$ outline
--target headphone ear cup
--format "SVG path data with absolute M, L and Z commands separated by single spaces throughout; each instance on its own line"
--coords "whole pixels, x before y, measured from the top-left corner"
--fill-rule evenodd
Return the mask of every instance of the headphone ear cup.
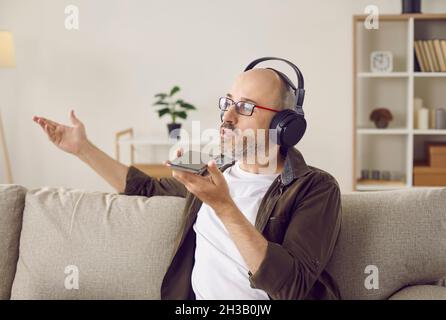
M 305 118 L 294 111 L 289 109 L 281 111 L 274 116 L 270 124 L 270 129 L 276 129 L 276 143 L 281 146 L 288 148 L 294 146 L 300 141 L 304 134 L 306 130 L 307 124 Z
M 284 146 L 291 147 L 295 145 L 301 140 L 305 133 L 307 127 L 307 123 L 304 117 L 300 115 L 296 114 L 296 116 L 287 124 L 283 134 L 284 136 L 283 141 L 284 139 Z
M 220 117 L 222 123 L 223 121 L 224 111 L 220 111 Z

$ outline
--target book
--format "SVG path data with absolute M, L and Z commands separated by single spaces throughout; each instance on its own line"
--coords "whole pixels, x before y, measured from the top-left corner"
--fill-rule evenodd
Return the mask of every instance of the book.
M 429 46 L 427 41 L 422 41 L 422 47 L 424 50 L 425 56 L 426 56 L 429 67 L 428 68 L 429 72 L 434 72 L 435 68 L 434 70 L 433 60 L 430 54 Z
M 446 63 L 446 40 L 440 40 L 440 44 L 442 51 L 443 57 Z
M 419 41 L 415 41 L 414 45 L 415 47 L 415 52 L 418 63 L 418 64 L 420 67 L 421 72 L 427 72 L 424 60 L 422 55 L 422 51 L 421 50 Z
M 424 62 L 424 64 L 426 72 L 429 72 L 430 70 L 428 61 L 426 53 L 423 46 L 422 41 L 418 41 L 421 54 L 422 59 Z
M 438 72 L 440 71 L 438 59 L 435 52 L 432 40 L 427 40 L 429 51 L 430 49 L 430 54 L 433 61 L 434 71 L 434 72 Z
M 439 68 L 441 72 L 446 72 L 446 60 L 441 48 L 440 40 L 436 39 L 432 41 L 434 42 L 433 43 L 434 48 L 439 64 Z

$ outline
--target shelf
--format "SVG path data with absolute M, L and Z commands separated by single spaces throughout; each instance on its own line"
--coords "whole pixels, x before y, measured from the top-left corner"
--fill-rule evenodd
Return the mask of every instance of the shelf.
M 414 77 L 420 77 L 418 78 L 429 77 L 446 77 L 446 72 L 414 72 Z
M 414 135 L 446 135 L 446 130 L 444 129 L 414 129 L 413 131 Z
M 405 72 L 392 72 L 388 73 L 368 72 L 360 72 L 356 75 L 360 78 L 405 78 L 409 76 L 409 73 Z
M 442 13 L 409 13 L 407 14 L 380 14 L 379 19 L 382 21 L 406 21 L 410 19 L 419 20 L 435 20 L 439 19 L 441 20 L 446 19 L 446 14 Z M 358 22 L 362 22 L 369 17 L 369 15 L 361 14 L 353 16 L 354 21 Z
M 401 184 L 393 185 L 365 185 L 358 184 L 357 183 L 356 188 L 358 191 L 378 191 L 391 190 L 407 188 L 409 186 L 405 185 L 399 185 Z
M 388 128 L 384 129 L 372 128 L 357 128 L 357 133 L 367 135 L 365 134 L 376 135 L 402 135 L 412 133 L 415 135 L 446 135 L 446 129 L 414 129 L 411 131 L 407 129 L 401 128 Z
M 390 134 L 397 135 L 401 134 L 402 135 L 407 134 L 409 131 L 407 129 L 401 128 L 389 128 L 384 129 L 372 128 L 358 128 L 357 131 L 358 134 L 369 134 L 382 135 L 386 135 Z
M 446 72 L 392 72 L 388 73 L 368 72 L 360 72 L 356 74 L 358 78 L 403 78 L 410 77 L 408 76 L 412 75 L 415 77 L 423 78 L 424 77 L 428 78 L 431 77 L 446 77 Z

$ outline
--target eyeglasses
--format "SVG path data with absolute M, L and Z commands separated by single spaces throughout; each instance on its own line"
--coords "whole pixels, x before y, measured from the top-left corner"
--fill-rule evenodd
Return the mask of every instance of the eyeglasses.
M 219 98 L 219 109 L 223 111 L 227 111 L 230 107 L 230 106 L 235 105 L 235 109 L 237 113 L 246 116 L 251 116 L 254 110 L 254 108 L 258 108 L 268 110 L 274 112 L 279 112 L 279 110 L 274 109 L 261 106 L 245 101 L 241 101 L 235 102 L 231 99 L 227 97 L 223 97 Z

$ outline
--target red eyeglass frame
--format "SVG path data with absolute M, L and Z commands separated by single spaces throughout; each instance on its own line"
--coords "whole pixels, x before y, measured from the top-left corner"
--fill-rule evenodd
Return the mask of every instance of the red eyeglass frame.
M 249 115 L 239 113 L 240 115 L 247 116 L 252 116 L 253 112 L 254 112 L 254 108 L 258 108 L 274 112 L 279 112 L 280 110 L 270 108 L 258 105 L 257 105 L 254 103 L 247 101 L 237 101 L 237 102 L 232 99 L 228 97 L 220 97 L 219 100 L 219 107 L 221 111 L 220 104 L 220 100 L 222 99 L 226 99 L 232 101 L 232 104 L 230 104 L 235 106 L 235 105 L 240 102 L 244 102 L 253 105 L 253 108 L 251 114 Z M 228 107 L 226 110 L 221 110 L 223 111 L 227 111 Z

